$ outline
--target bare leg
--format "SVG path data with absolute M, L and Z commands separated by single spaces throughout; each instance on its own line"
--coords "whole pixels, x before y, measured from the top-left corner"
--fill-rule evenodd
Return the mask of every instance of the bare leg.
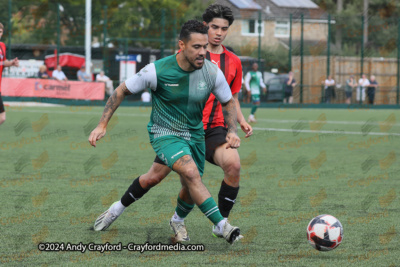
M 0 112 L 0 125 L 5 122 L 6 118 L 6 112 L 2 112 L 1 114 Z

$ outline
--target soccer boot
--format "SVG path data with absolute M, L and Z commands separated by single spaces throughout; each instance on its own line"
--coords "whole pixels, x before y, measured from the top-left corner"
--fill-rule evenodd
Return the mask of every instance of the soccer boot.
M 214 225 L 212 227 L 212 235 L 215 237 L 219 238 L 223 238 L 223 235 L 222 234 L 220 230 L 219 232 L 219 228 Z
M 173 231 L 174 231 L 175 235 L 175 242 L 182 242 L 189 241 L 190 239 L 188 236 L 185 224 L 183 223 L 185 222 L 174 222 L 171 218 L 170 222 L 170 226 Z
M 118 202 L 114 202 L 107 211 L 106 211 L 99 216 L 96 220 L 94 226 L 94 230 L 97 231 L 103 231 L 107 229 L 118 217 L 118 215 L 113 214 L 111 210 L 114 204 Z
M 248 121 L 249 123 L 256 122 L 256 120 L 254 116 L 255 115 L 250 115 L 248 119 Z
M 222 235 L 228 243 L 232 244 L 242 238 L 243 236 L 240 235 L 240 229 L 237 227 L 231 225 L 226 221 L 222 229 Z

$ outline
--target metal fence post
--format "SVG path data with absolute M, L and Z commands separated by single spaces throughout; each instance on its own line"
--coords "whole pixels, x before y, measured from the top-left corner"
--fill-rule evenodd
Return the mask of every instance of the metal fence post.
M 331 34 L 331 16 L 329 13 L 328 18 L 328 30 L 327 47 L 327 78 L 330 74 L 330 50 Z
M 161 28 L 162 26 L 161 33 L 161 39 L 160 54 L 160 58 L 163 58 L 164 56 L 165 40 L 165 23 L 166 25 L 165 18 L 165 9 L 162 9 L 161 18 Z
M 396 104 L 399 105 L 400 91 L 400 19 L 398 19 L 398 25 L 397 23 L 398 28 L 398 32 L 397 49 L 397 87 L 396 100 Z
M 10 59 L 12 58 L 11 47 L 12 28 L 12 0 L 9 0 L 8 3 L 8 11 L 9 15 L 8 28 L 8 44 L 7 55 L 8 59 Z
M 172 46 L 172 54 L 174 54 L 174 50 L 176 46 L 177 29 L 177 11 L 175 8 L 174 12 L 173 29 Z
M 57 66 L 59 65 L 59 61 L 60 47 L 60 7 L 58 2 L 56 3 L 57 11 Z
M 261 70 L 263 70 L 263 67 L 261 65 L 261 29 L 262 31 L 261 22 L 262 24 L 261 15 L 261 10 L 259 10 L 258 13 L 258 64 Z
M 304 55 L 303 51 L 304 47 L 304 16 L 305 15 L 301 14 L 301 33 L 300 52 L 300 90 L 300 103 L 303 103 L 303 65 Z
M 104 9 L 103 28 L 103 68 L 105 75 L 107 75 L 108 77 L 109 71 L 108 73 L 107 55 L 108 51 L 107 46 L 107 7 L 108 9 L 107 5 L 104 5 L 103 9 Z
M 360 75 L 361 77 L 364 72 L 363 66 L 364 56 L 364 16 L 362 16 L 362 23 L 361 46 L 361 52 L 360 67 L 360 71 L 361 71 Z M 361 87 L 358 89 L 360 90 L 359 93 L 360 95 L 359 104 L 362 105 L 363 88 Z
M 292 14 L 290 14 L 289 27 L 289 56 L 288 54 L 289 59 L 288 64 L 288 70 L 291 71 L 292 69 Z

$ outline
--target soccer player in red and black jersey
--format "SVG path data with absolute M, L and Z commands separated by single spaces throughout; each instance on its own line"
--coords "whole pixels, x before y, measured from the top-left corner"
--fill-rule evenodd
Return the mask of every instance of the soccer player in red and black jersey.
M 3 68 L 6 67 L 15 66 L 19 66 L 19 63 L 18 58 L 15 58 L 11 61 L 6 60 L 6 47 L 4 43 L 0 41 L 0 126 L 6 119 L 6 115 L 4 105 L 1 96 L 1 84 Z M 0 23 L 0 40 L 2 36 L 3 35 L 4 27 L 2 23 Z
M 227 142 L 226 140 L 227 130 L 222 111 L 221 104 L 216 100 L 215 96 L 211 94 L 203 111 L 203 123 L 205 132 L 206 152 L 206 160 L 213 164 L 220 166 L 224 172 L 224 177 L 218 197 L 218 207 L 222 216 L 227 219 L 234 204 L 239 191 L 240 169 L 240 160 L 238 152 L 236 149 L 227 148 Z M 238 96 L 242 83 L 242 67 L 240 59 L 233 53 L 227 50 L 222 44 L 234 19 L 232 12 L 228 7 L 217 4 L 208 7 L 203 15 L 203 23 L 209 26 L 208 34 L 209 42 L 207 50 L 206 58 L 215 64 L 222 70 L 231 89 L 233 97 L 235 98 L 238 122 L 243 130 L 246 134 L 246 138 L 252 135 L 252 128 L 246 121 L 241 111 Z M 95 225 L 102 225 L 101 229 L 93 228 L 96 230 L 102 230 L 107 228 L 124 210 L 128 206 L 142 197 L 152 187 L 156 185 L 170 173 L 171 169 L 160 159 L 157 156 L 152 166 L 148 172 L 134 180 L 134 181 L 123 196 L 120 201 L 116 202 L 104 213 L 97 219 Z M 194 203 L 191 198 L 187 187 L 184 186 L 179 193 L 176 210 L 170 222 L 170 226 L 175 233 L 175 241 L 180 242 L 189 240 L 184 222 L 184 219 L 194 207 Z M 222 237 L 220 229 L 213 228 L 213 233 L 215 236 Z

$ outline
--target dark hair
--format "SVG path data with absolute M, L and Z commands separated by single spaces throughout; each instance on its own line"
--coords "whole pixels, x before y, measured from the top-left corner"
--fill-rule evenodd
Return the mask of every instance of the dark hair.
M 232 11 L 229 7 L 218 4 L 213 4 L 208 7 L 205 11 L 202 16 L 203 20 L 207 23 L 211 22 L 214 18 L 220 18 L 228 20 L 229 24 L 229 26 L 233 23 L 234 19 L 234 17 Z
M 190 20 L 183 24 L 180 34 L 180 40 L 190 40 L 190 34 L 194 33 L 207 34 L 208 34 L 208 27 L 199 21 L 195 20 Z

